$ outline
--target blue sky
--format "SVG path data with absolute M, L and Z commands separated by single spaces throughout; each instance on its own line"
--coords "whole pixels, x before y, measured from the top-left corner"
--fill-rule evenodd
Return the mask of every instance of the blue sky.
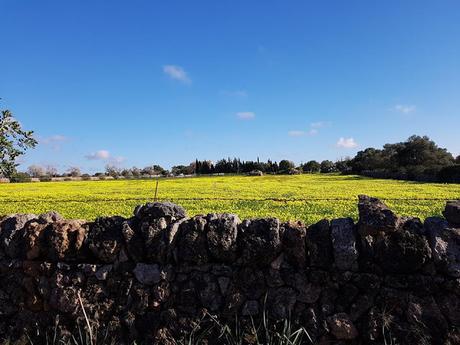
M 41 144 L 22 159 L 23 168 L 31 164 L 56 165 L 62 171 L 75 165 L 93 173 L 111 162 L 125 167 L 158 164 L 166 167 L 199 159 L 213 159 L 237 156 L 243 159 L 291 159 L 298 163 L 313 159 L 334 159 L 353 155 L 360 149 L 404 140 L 412 134 L 427 135 L 455 154 L 460 154 L 460 1 L 280 1 L 199 1 L 122 1 L 116 0 L 42 1 L 0 0 L 1 21 L 0 88 L 1 108 L 9 108 L 26 128 L 35 130 Z

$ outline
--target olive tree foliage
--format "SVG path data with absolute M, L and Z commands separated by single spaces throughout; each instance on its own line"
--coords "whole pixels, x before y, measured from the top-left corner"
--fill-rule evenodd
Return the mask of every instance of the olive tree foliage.
M 445 148 L 441 148 L 427 136 L 417 136 L 415 135 L 410 137 L 404 142 L 383 145 L 383 149 L 368 148 L 358 152 L 356 156 L 350 161 L 350 166 L 353 173 L 361 174 L 376 177 L 404 179 L 426 181 L 435 181 L 439 180 L 444 181 L 446 177 L 440 178 L 439 175 L 443 169 L 449 169 L 441 174 L 444 176 L 451 176 L 450 167 L 456 163 L 453 156 Z
M 26 131 L 21 128 L 21 124 L 15 119 L 9 110 L 2 110 L 0 116 L 0 176 L 11 177 L 16 171 L 17 163 L 17 159 L 22 155 L 30 148 L 34 148 L 38 143 L 33 136 L 33 131 Z
M 323 173 L 331 173 L 337 171 L 336 168 L 335 163 L 329 160 L 325 160 L 321 162 L 320 167 L 320 172 Z
M 282 171 L 288 171 L 295 168 L 295 164 L 291 161 L 287 160 L 281 160 L 279 164 L 279 169 Z
M 311 160 L 303 165 L 302 168 L 303 171 L 309 173 L 316 173 L 320 172 L 321 167 L 320 163 L 314 160 Z

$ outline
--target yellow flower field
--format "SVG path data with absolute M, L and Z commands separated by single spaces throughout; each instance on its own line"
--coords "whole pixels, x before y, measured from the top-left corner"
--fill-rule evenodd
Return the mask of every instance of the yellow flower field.
M 324 218 L 333 218 L 350 216 L 357 217 L 357 195 L 364 194 L 374 196 L 382 199 L 399 214 L 417 216 L 423 219 L 430 216 L 441 215 L 446 200 L 460 199 L 460 184 L 439 184 L 373 179 L 356 176 L 324 175 L 315 174 L 311 175 L 251 177 L 243 176 L 229 176 L 165 179 L 159 179 L 158 199 L 162 201 L 172 201 L 185 207 L 190 215 L 203 214 L 214 212 L 225 212 L 236 213 L 242 218 L 276 216 L 283 220 L 302 220 L 309 224 Z M 54 209 L 67 218 L 79 218 L 91 220 L 98 216 L 117 215 L 130 216 L 135 206 L 153 200 L 156 182 L 152 180 L 113 180 L 109 181 L 81 181 L 4 184 L 0 185 L 0 214 L 21 213 L 42 213 Z

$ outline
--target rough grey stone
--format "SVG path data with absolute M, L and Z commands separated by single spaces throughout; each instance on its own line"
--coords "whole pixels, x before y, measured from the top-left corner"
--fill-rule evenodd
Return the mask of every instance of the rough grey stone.
M 279 229 L 280 225 L 279 220 L 275 218 L 267 218 L 263 219 L 247 220 L 241 224 L 241 230 L 238 239 L 239 246 L 241 250 L 241 259 L 245 264 L 262 266 L 270 264 L 278 255 L 281 250 L 281 245 Z
M 331 333 L 339 340 L 353 340 L 358 336 L 358 332 L 356 328 L 351 320 L 347 314 L 343 313 L 339 313 L 327 318 L 327 322 L 330 328 Z
M 185 209 L 178 205 L 174 204 L 170 202 L 155 202 L 153 203 L 148 203 L 144 205 L 137 207 L 134 212 L 134 216 L 139 219 L 148 220 L 161 218 L 166 217 L 171 220 L 175 220 L 187 217 Z
M 306 244 L 309 251 L 310 265 L 313 267 L 323 268 L 325 269 L 329 268 L 333 260 L 333 250 L 331 240 L 330 225 L 328 220 L 323 220 L 310 226 L 307 231 L 306 236 Z
M 408 231 L 397 231 L 395 232 L 391 232 L 384 236 L 376 238 L 375 243 L 373 243 L 374 255 L 376 261 L 385 272 L 396 273 L 414 273 L 422 269 L 424 264 L 428 262 L 431 258 L 431 251 L 427 239 L 423 236 L 412 233 Z
M 230 284 L 231 281 L 230 278 L 226 277 L 219 277 L 218 280 L 219 285 L 221 293 L 224 297 L 227 294 L 228 288 Z
M 400 224 L 400 218 L 383 203 L 378 199 L 363 195 L 359 195 L 359 200 L 358 206 L 359 214 L 359 220 L 357 225 L 359 232 L 362 236 L 372 235 L 376 235 L 380 232 L 392 232 L 396 231 Z
M 356 231 L 352 218 L 343 218 L 331 221 L 331 235 L 334 254 L 335 266 L 342 271 L 357 271 L 358 267 L 358 252 L 356 246 Z
M 96 271 L 95 275 L 98 280 L 103 281 L 107 280 L 109 273 L 112 271 L 113 265 L 105 265 Z
M 0 259 L 2 256 L 2 250 L 8 256 L 13 259 L 18 258 L 21 254 L 21 245 L 22 239 L 20 235 L 20 230 L 22 230 L 26 224 L 32 220 L 37 218 L 37 216 L 32 214 L 14 214 L 10 215 L 3 219 L 0 225 Z
M 282 235 L 283 252 L 285 253 L 286 259 L 290 264 L 295 266 L 301 268 L 305 267 L 307 259 L 306 254 L 306 229 L 304 225 L 300 222 L 289 222 L 282 224 L 280 231 Z
M 445 209 L 443 213 L 444 216 L 451 225 L 460 227 L 460 200 L 455 200 L 457 201 L 451 201 L 447 202 Z
M 97 218 L 95 222 L 90 224 L 87 240 L 88 246 L 89 248 L 97 259 L 105 263 L 114 263 L 117 259 L 120 251 L 123 245 L 123 237 L 122 233 L 124 218 L 117 216 L 111 217 L 103 217 Z
M 236 259 L 238 226 L 241 222 L 238 216 L 233 214 L 208 214 L 207 219 L 206 228 L 205 228 L 208 246 L 210 253 L 215 259 L 219 261 L 232 263 Z
M 158 265 L 156 264 L 150 264 L 138 263 L 133 271 L 134 274 L 137 280 L 142 284 L 149 285 L 153 285 L 159 283 L 161 279 L 161 273 Z
M 61 215 L 57 212 L 55 211 L 52 211 L 45 213 L 38 216 L 38 221 L 42 223 L 49 223 L 53 222 L 62 221 L 63 219 Z
M 449 225 L 444 219 L 433 217 L 426 219 L 424 224 L 431 249 L 434 261 L 438 266 L 448 274 L 453 277 L 460 278 L 460 229 L 452 228 Z
M 254 300 L 248 300 L 244 305 L 242 311 L 242 315 L 245 316 L 254 316 L 259 314 L 259 305 L 258 301 Z
M 208 263 L 209 257 L 207 241 L 205 232 L 206 218 L 202 216 L 196 216 L 180 224 L 176 240 L 176 250 L 175 257 L 177 261 L 196 265 L 202 265 Z

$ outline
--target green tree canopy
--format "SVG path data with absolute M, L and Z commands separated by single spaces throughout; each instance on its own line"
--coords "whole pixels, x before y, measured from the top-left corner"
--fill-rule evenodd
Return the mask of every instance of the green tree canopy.
M 352 171 L 356 173 L 376 177 L 398 178 L 418 180 L 437 180 L 439 172 L 443 169 L 452 166 L 455 162 L 454 157 L 444 148 L 440 148 L 436 143 L 426 136 L 414 136 L 409 137 L 405 142 L 384 145 L 382 150 L 372 148 L 368 148 L 357 153 L 350 163 Z
M 279 169 L 282 171 L 289 171 L 291 169 L 295 168 L 295 164 L 291 161 L 287 160 L 281 160 L 279 164 Z
M 0 175 L 7 177 L 11 177 L 16 171 L 18 157 L 24 154 L 28 149 L 36 146 L 37 142 L 33 137 L 33 131 L 26 131 L 21 128 L 21 124 L 15 119 L 9 110 L 2 110 L 0 117 Z
M 306 163 L 302 166 L 302 170 L 305 172 L 311 173 L 315 173 L 320 172 L 321 165 L 320 164 L 320 163 L 314 160 L 312 160 Z
M 328 173 L 335 172 L 336 170 L 335 164 L 332 161 L 328 160 L 323 160 L 320 165 L 320 169 L 321 173 Z

